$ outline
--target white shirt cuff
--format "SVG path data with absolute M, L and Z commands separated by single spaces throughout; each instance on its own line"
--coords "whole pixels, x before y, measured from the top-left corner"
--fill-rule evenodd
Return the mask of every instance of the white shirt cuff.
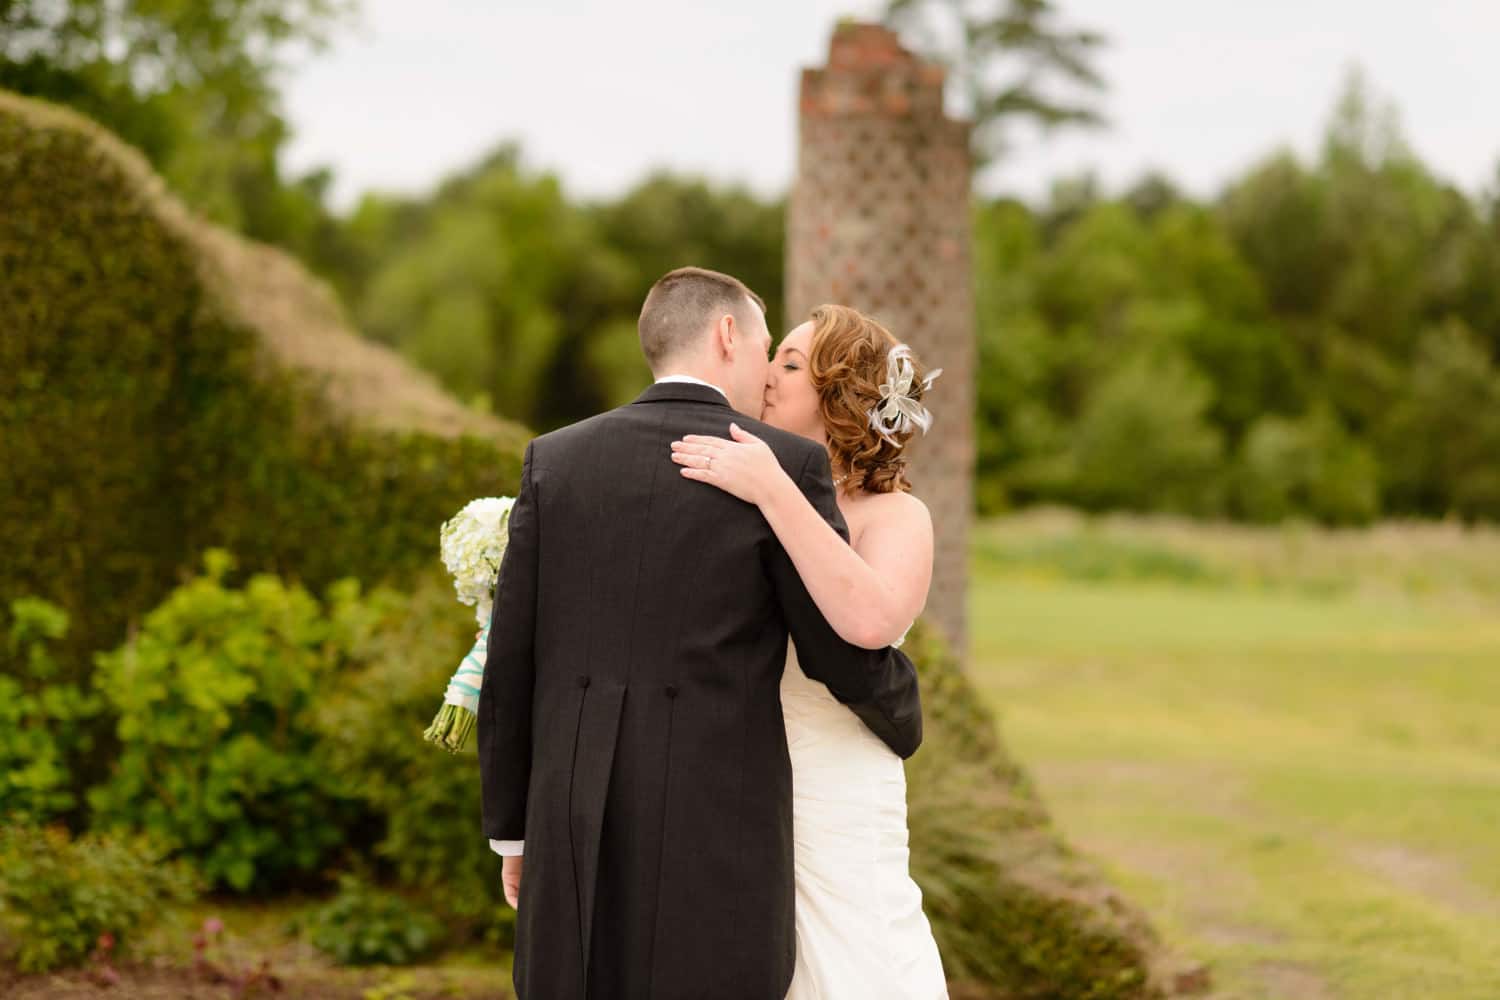
M 523 854 L 524 840 L 502 840 L 490 839 L 489 843 L 492 850 L 503 857 L 521 856 Z

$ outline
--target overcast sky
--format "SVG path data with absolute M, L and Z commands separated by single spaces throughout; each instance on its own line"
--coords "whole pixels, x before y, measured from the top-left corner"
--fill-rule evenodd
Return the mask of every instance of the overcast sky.
M 337 203 L 347 206 L 363 189 L 422 191 L 507 138 L 520 141 L 529 165 L 557 172 L 576 196 L 616 195 L 657 166 L 746 184 L 766 195 L 786 188 L 794 160 L 797 70 L 824 62 L 832 26 L 841 14 L 869 15 L 883 5 L 857 0 L 748 0 L 738 3 L 649 0 L 364 0 L 359 21 L 323 53 L 294 70 L 286 86 L 287 110 L 295 131 L 287 165 L 295 173 L 320 164 L 335 168 Z M 1093 168 L 1113 188 L 1155 166 L 1198 195 L 1212 193 L 1256 158 L 1285 143 L 1307 153 L 1315 147 L 1349 66 L 1359 63 L 1378 92 L 1398 104 L 1409 139 L 1429 166 L 1473 192 L 1492 184 L 1500 161 L 1500 121 L 1492 103 L 1500 90 L 1500 0 L 1255 0 L 1059 0 L 1069 21 L 1107 33 L 1111 42 L 1097 62 L 1110 87 L 1102 104 L 1112 124 L 1104 132 L 1023 139 L 1006 161 L 984 177 L 983 188 L 1037 198 L 1057 176 Z

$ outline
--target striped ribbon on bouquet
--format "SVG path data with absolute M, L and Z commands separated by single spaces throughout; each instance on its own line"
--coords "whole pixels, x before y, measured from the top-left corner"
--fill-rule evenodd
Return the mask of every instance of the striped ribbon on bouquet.
M 474 729 L 487 649 L 490 616 L 487 609 L 476 609 L 476 618 L 480 621 L 481 629 L 478 637 L 448 682 L 442 705 L 432 723 L 424 733 L 424 739 L 441 746 L 453 753 L 462 751 Z

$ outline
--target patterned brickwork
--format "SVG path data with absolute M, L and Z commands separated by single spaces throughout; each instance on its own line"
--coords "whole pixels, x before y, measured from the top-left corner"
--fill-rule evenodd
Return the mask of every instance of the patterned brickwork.
M 969 248 L 970 173 L 967 123 L 947 118 L 942 105 L 944 70 L 915 58 L 889 31 L 877 25 L 843 24 L 834 33 L 827 67 L 804 70 L 801 83 L 799 167 L 788 209 L 787 268 L 788 326 L 801 323 L 816 304 L 844 303 L 874 316 L 914 349 L 928 367 L 946 370 L 927 400 L 936 420 L 932 434 L 911 444 L 915 492 L 931 507 L 937 530 L 936 570 L 927 613 L 959 651 L 967 648 L 967 551 L 973 487 L 976 354 Z

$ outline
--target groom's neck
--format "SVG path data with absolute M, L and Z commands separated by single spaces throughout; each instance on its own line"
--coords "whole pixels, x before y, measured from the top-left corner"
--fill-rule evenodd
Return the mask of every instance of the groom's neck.
M 723 371 L 712 371 L 690 365 L 663 366 L 663 369 L 653 377 L 658 382 L 675 377 L 688 377 L 709 384 L 722 393 L 734 410 L 746 416 L 758 419 L 760 415 L 758 407 L 754 413 L 735 402 L 728 389 L 728 381 Z
M 702 371 L 689 366 L 673 366 L 664 369 L 654 377 L 658 382 L 670 379 L 676 379 L 691 378 L 715 387 L 728 398 L 727 380 L 721 372 Z
M 690 360 L 665 363 L 653 376 L 658 380 L 674 376 L 688 376 L 722 387 L 726 382 L 724 372 L 702 362 Z

